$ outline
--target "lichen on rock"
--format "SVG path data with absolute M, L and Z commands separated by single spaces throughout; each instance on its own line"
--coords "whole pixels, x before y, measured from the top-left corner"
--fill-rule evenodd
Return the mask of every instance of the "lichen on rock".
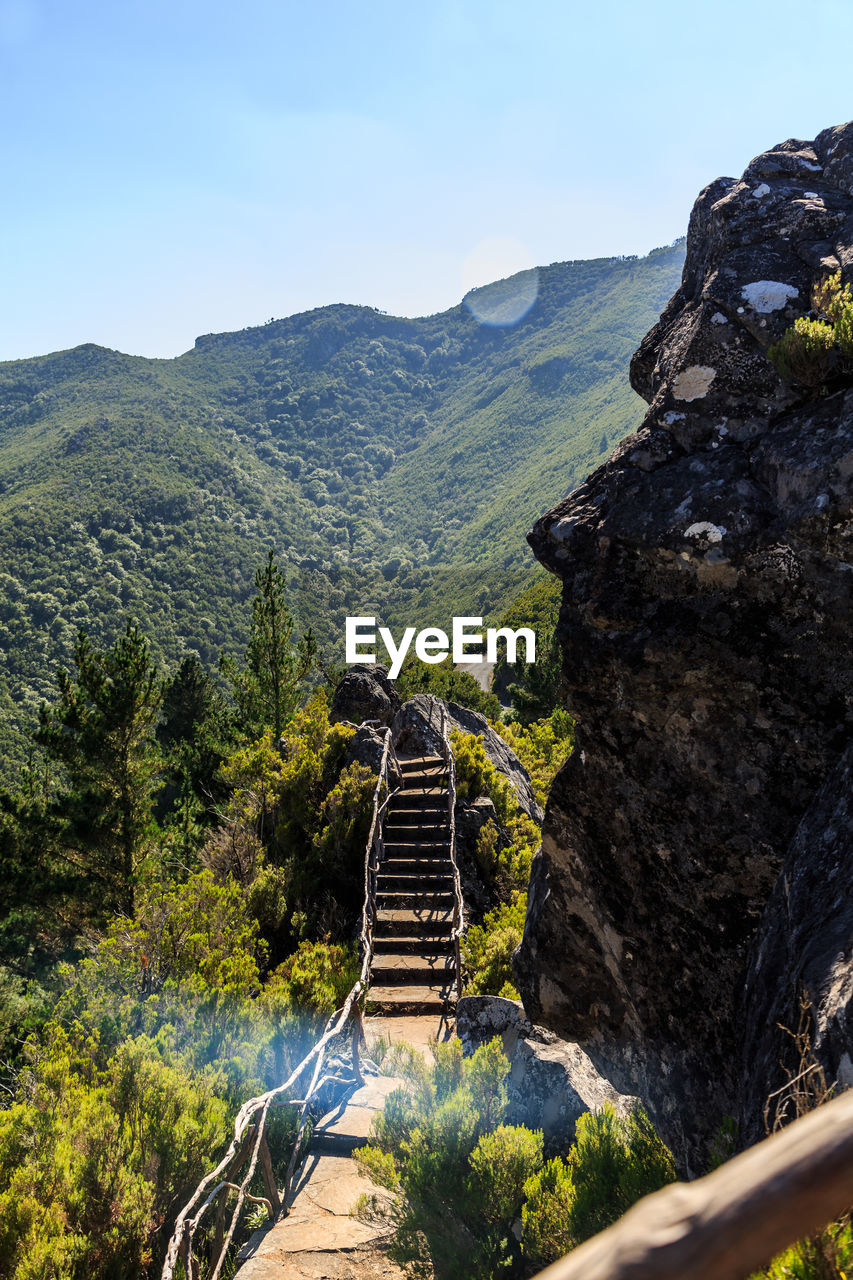
M 570 707 L 577 719 L 577 748 L 553 784 L 515 973 L 528 1016 L 578 1043 L 620 1092 L 640 1095 L 684 1169 L 700 1169 L 706 1141 L 724 1116 L 739 1114 L 744 1092 L 741 1028 L 745 977 L 764 911 L 798 827 L 853 734 L 853 389 L 818 398 L 781 380 L 765 352 L 807 308 L 814 282 L 840 266 L 845 281 L 853 276 L 853 124 L 824 131 L 814 142 L 788 141 L 755 159 L 740 180 L 720 179 L 701 192 L 691 217 L 682 285 L 632 360 L 631 383 L 650 405 L 643 425 L 582 485 L 537 523 L 529 536 L 535 555 L 564 582 L 559 628 Z M 776 1006 L 751 990 L 751 1018 Z

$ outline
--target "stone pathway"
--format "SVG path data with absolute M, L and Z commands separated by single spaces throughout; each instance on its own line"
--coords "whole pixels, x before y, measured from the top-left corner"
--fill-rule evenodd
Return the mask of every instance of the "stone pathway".
M 315 1130 L 309 1151 L 294 1187 L 289 1216 L 254 1234 L 240 1252 L 239 1280 L 398 1280 L 404 1274 L 386 1258 L 382 1249 L 383 1229 L 360 1222 L 349 1214 L 360 1195 L 375 1188 L 358 1174 L 351 1152 L 366 1142 L 374 1114 L 381 1109 L 388 1094 L 403 1082 L 395 1077 L 365 1075 L 365 1083 L 340 1107 L 323 1118 Z M 394 1042 L 405 1041 L 422 1051 L 428 1048 L 430 1037 L 449 1038 L 453 1031 L 446 1021 L 434 1015 L 415 1017 L 373 1017 L 365 1020 L 368 1043 L 381 1036 Z

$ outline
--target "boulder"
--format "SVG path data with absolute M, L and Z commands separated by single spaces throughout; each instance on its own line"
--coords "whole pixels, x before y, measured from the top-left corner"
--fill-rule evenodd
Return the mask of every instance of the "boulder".
M 400 707 L 395 715 L 391 727 L 394 744 L 399 756 L 439 755 L 443 753 L 440 701 L 428 695 L 416 694 Z
M 347 722 L 359 725 L 366 721 L 377 721 L 383 725 L 390 725 L 401 704 L 399 697 L 383 666 L 354 665 L 350 667 L 338 684 L 333 695 L 330 717 L 332 723 Z
M 486 754 L 493 765 L 509 780 L 521 809 L 538 824 L 542 823 L 543 813 L 536 800 L 530 775 L 515 753 L 491 726 L 483 715 L 449 701 L 446 705 L 450 729 L 456 729 L 467 734 L 473 734 L 481 738 Z
M 512 1067 L 508 1083 L 509 1105 L 506 1122 L 543 1130 L 548 1152 L 565 1151 L 572 1142 L 577 1121 L 584 1112 L 598 1109 L 606 1102 L 611 1102 L 621 1115 L 637 1100 L 620 1094 L 597 1073 L 591 1061 L 578 1045 L 561 1040 L 551 1032 L 530 1022 L 517 1002 L 493 996 L 462 997 L 457 1006 L 457 1032 L 467 1055 L 499 1034 Z
M 766 351 L 810 305 L 811 285 L 840 265 L 849 280 L 853 272 L 853 124 L 821 133 L 814 142 L 787 141 L 754 161 L 740 180 L 721 179 L 702 191 L 691 217 L 682 285 L 633 359 L 631 382 L 650 404 L 643 425 L 588 480 L 539 521 L 528 536 L 537 558 L 564 581 L 558 629 L 570 708 L 577 719 L 577 747 L 551 787 L 515 979 L 529 1016 L 583 1047 L 601 1074 L 623 1093 L 639 1093 L 684 1170 L 703 1168 L 708 1137 L 740 1107 L 742 978 L 768 901 L 795 833 L 853 734 L 853 389 L 842 387 L 822 397 L 781 380 Z
M 385 730 L 378 730 L 369 725 L 361 725 L 348 743 L 345 765 L 355 763 L 363 764 L 378 774 L 380 768 L 387 735 Z M 390 784 L 395 787 L 400 781 L 393 755 L 389 755 L 388 767 Z

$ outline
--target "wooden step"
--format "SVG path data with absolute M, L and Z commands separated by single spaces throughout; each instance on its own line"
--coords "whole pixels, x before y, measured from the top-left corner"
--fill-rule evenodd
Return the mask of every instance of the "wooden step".
M 400 769 L 404 775 L 421 770 L 427 770 L 434 769 L 439 767 L 443 769 L 447 768 L 444 756 L 439 755 L 435 756 L 424 756 L 399 759 Z
M 445 855 L 425 856 L 420 856 L 413 850 L 411 856 L 402 856 L 386 857 L 380 865 L 379 870 L 379 875 L 389 874 L 393 875 L 408 874 L 422 875 L 441 874 L 453 875 L 453 865 L 449 857 Z
M 406 780 L 406 787 L 401 787 L 401 791 L 394 791 L 391 800 L 391 805 L 402 799 L 409 800 L 441 800 L 443 805 L 447 809 L 447 787 L 443 787 L 440 782 L 431 782 L 427 776 L 423 778 L 419 776 L 411 780 Z
M 406 807 L 400 807 L 389 811 L 386 817 L 384 825 L 386 829 L 415 826 L 421 828 L 448 829 L 449 819 L 446 808 Z
M 377 898 L 377 905 L 380 910 L 414 909 L 419 907 L 428 910 L 451 910 L 454 902 L 454 895 L 451 889 L 425 892 L 426 891 L 378 891 Z
M 383 955 L 400 954 L 420 954 L 431 957 L 455 956 L 455 948 L 450 934 L 425 933 L 417 935 L 387 936 L 374 935 L 374 944 Z
M 381 1014 L 387 1016 L 396 1016 L 444 1013 L 451 1011 L 455 1007 L 456 997 L 455 985 L 448 985 L 410 986 L 382 985 L 372 986 L 368 993 L 368 1012 Z
M 429 907 L 422 903 L 415 907 L 402 907 L 398 906 L 380 907 L 376 911 L 375 936 L 413 936 L 427 930 L 430 935 L 451 934 L 454 926 L 452 906 Z
M 444 833 L 444 838 L 429 840 L 418 839 L 416 834 L 409 829 L 402 829 L 400 833 L 395 833 L 390 839 L 386 839 L 384 844 L 385 854 L 385 860 L 392 857 L 410 857 L 414 856 L 427 858 L 440 856 L 449 857 L 449 840 L 448 833 Z
M 448 864 L 441 864 L 434 870 L 417 869 L 413 872 L 397 872 L 383 865 L 378 875 L 378 892 L 423 890 L 427 892 L 438 890 L 443 891 L 453 887 L 454 881 L 452 867 Z
M 445 956 L 430 957 L 416 954 L 382 953 L 374 956 L 371 972 L 371 983 L 382 985 L 417 985 L 428 986 L 453 981 L 455 977 L 455 960 Z

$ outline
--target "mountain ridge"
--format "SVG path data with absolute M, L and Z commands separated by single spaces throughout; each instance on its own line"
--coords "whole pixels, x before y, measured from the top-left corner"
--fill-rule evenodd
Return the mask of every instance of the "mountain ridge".
M 614 441 L 639 424 L 642 406 L 625 378 L 630 352 L 680 282 L 683 243 L 637 259 L 599 259 L 540 268 L 536 302 L 513 326 L 481 325 L 463 303 L 433 317 L 410 320 L 344 302 L 225 334 L 200 335 L 192 349 L 171 359 L 134 356 L 92 344 L 0 365 L 0 696 L 8 715 L 1 744 L 7 755 L 31 724 L 39 702 L 52 694 L 54 669 L 69 660 L 74 637 L 82 626 L 99 642 L 111 642 L 122 619 L 131 613 L 169 663 L 194 649 L 207 665 L 243 644 L 255 566 L 270 545 L 277 551 L 298 623 L 313 626 L 327 651 L 338 654 L 346 613 L 375 612 L 385 622 L 440 625 L 455 612 L 496 617 L 535 572 L 523 535 L 542 509 L 593 468 Z

